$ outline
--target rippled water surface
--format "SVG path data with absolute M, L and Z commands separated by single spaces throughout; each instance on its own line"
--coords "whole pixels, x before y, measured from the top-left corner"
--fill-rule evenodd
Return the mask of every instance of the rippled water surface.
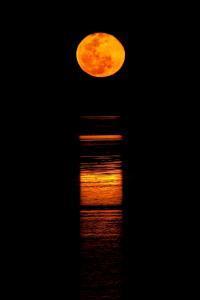
M 124 263 L 125 259 L 124 252 L 124 219 L 125 217 L 122 204 L 123 202 L 123 176 L 121 152 L 121 145 L 123 141 L 123 136 L 118 132 L 111 131 L 106 134 L 104 123 L 114 122 L 112 117 L 107 118 L 98 116 L 97 120 L 104 129 L 104 133 L 84 134 L 80 135 L 81 152 L 80 165 L 80 237 L 81 243 L 80 247 L 81 261 L 81 267 L 80 282 L 81 286 L 80 297 L 81 300 L 97 299 L 110 299 L 115 300 L 119 299 L 126 300 L 123 296 L 124 280 L 125 276 L 124 271 Z

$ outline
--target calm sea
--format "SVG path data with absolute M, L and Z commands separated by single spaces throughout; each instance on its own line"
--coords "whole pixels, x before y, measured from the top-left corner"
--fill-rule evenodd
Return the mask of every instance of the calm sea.
M 80 162 L 80 235 L 81 242 L 80 249 L 81 254 L 80 295 L 80 300 L 99 299 L 110 299 L 115 300 L 120 299 L 125 300 L 126 272 L 126 264 L 127 262 L 125 241 L 126 237 L 125 228 L 126 218 L 126 214 L 123 207 L 124 195 L 124 189 L 123 166 L 121 152 L 123 140 L 123 135 L 120 131 L 118 116 L 90 116 L 84 118 L 87 124 L 80 136 L 81 153 Z

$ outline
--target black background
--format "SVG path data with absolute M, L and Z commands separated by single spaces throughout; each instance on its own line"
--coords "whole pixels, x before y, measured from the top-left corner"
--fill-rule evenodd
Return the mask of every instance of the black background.
M 179 234 L 172 228 L 178 205 L 175 200 L 177 195 L 172 191 L 177 182 L 172 175 L 177 173 L 176 159 L 179 154 L 175 149 L 177 134 L 171 134 L 174 129 L 172 125 L 173 117 L 177 115 L 175 100 L 177 96 L 170 88 L 176 81 L 176 68 L 171 68 L 176 59 L 175 45 L 169 33 L 171 22 L 166 6 L 132 3 L 103 2 L 102 3 L 67 3 L 63 6 L 59 6 L 31 9 L 26 14 L 27 19 L 21 26 L 22 30 L 17 30 L 16 45 L 21 45 L 19 65 L 15 70 L 21 70 L 21 73 L 10 70 L 20 82 L 10 87 L 16 95 L 20 86 L 19 100 L 14 99 L 12 103 L 14 123 L 9 138 L 12 142 L 11 153 L 8 159 L 14 158 L 15 165 L 11 163 L 10 171 L 14 180 L 12 187 L 14 204 L 17 208 L 17 221 L 21 220 L 20 229 L 13 225 L 12 234 L 15 230 L 21 256 L 11 253 L 10 258 L 14 257 L 13 262 L 20 264 L 14 270 L 23 269 L 23 283 L 28 287 L 29 294 L 38 293 L 41 287 L 44 295 L 51 294 L 55 291 L 56 299 L 78 299 L 79 289 L 79 216 L 77 208 L 78 194 L 76 176 L 79 164 L 79 146 L 76 139 L 79 129 L 79 117 L 81 113 L 89 113 L 122 114 L 128 130 L 128 147 L 127 151 L 129 166 L 128 186 L 129 212 L 129 279 L 127 299 L 145 297 L 164 298 L 177 284 L 176 275 L 180 269 L 179 261 L 179 253 L 176 247 Z M 74 53 L 78 41 L 87 34 L 99 31 L 112 33 L 120 39 L 126 48 L 127 60 L 122 70 L 113 77 L 101 79 L 92 78 L 83 73 L 77 66 Z M 26 27 L 28 19 L 32 28 Z M 22 247 L 24 241 L 27 248 Z
M 133 299 L 134 297 L 160 294 L 159 289 L 164 289 L 165 282 L 161 274 L 166 267 L 168 256 L 164 258 L 163 239 L 165 235 L 165 221 L 167 191 L 165 185 L 165 180 L 162 176 L 167 158 L 164 151 L 165 143 L 165 131 L 161 124 L 166 117 L 163 105 L 166 101 L 167 91 L 162 87 L 164 79 L 161 70 L 165 68 L 166 59 L 163 41 L 164 30 L 159 27 L 159 20 L 154 21 L 155 16 L 154 12 L 146 7 L 141 7 L 118 4 L 104 3 L 87 6 L 83 5 L 78 14 L 70 25 L 64 23 L 63 32 L 64 48 L 63 61 L 64 67 L 63 74 L 63 100 L 62 104 L 66 113 L 62 118 L 73 138 L 78 132 L 78 116 L 83 113 L 90 113 L 121 114 L 125 120 L 128 133 L 128 147 L 127 152 L 129 164 L 128 193 L 129 221 L 129 283 L 127 287 L 127 299 Z M 98 31 L 111 33 L 120 39 L 125 46 L 127 57 L 124 67 L 114 77 L 97 79 L 84 74 L 77 65 L 75 54 L 77 44 L 85 35 Z M 78 291 L 78 279 L 79 264 L 76 264 L 79 250 L 78 238 L 79 234 L 79 226 L 72 236 L 73 246 L 71 250 L 72 266 L 74 277 L 72 281 Z M 75 154 L 73 143 L 67 140 L 67 149 L 66 164 L 70 165 L 72 170 L 78 169 L 78 150 Z M 65 181 L 70 182 L 72 171 L 66 174 Z M 68 196 L 70 189 L 74 190 L 73 182 L 68 185 Z M 72 211 L 75 205 L 71 204 L 65 210 Z M 71 218 L 70 222 L 75 230 L 75 219 Z M 69 117 L 69 111 L 71 116 L 70 122 L 64 120 Z M 69 198 L 65 199 L 65 204 L 70 202 Z M 70 201 L 75 202 L 73 196 Z
M 168 47 L 164 28 L 159 26 L 164 15 L 164 10 L 159 11 L 159 15 L 152 7 L 139 6 L 128 4 L 105 3 L 99 3 L 83 4 L 73 7 L 67 5 L 63 12 L 62 23 L 59 34 L 56 38 L 62 38 L 62 48 L 56 47 L 56 44 L 52 47 L 50 61 L 62 58 L 62 65 L 61 70 L 51 69 L 52 78 L 61 79 L 61 87 L 56 90 L 53 102 L 57 110 L 57 116 L 53 123 L 56 129 L 53 149 L 57 151 L 50 151 L 55 169 L 52 176 L 50 193 L 52 198 L 53 190 L 52 209 L 59 204 L 62 212 L 62 234 L 59 240 L 63 246 L 60 250 L 63 255 L 61 260 L 64 273 L 63 291 L 65 296 L 65 288 L 71 290 L 73 299 L 78 298 L 79 288 L 79 214 L 77 207 L 79 196 L 76 187 L 76 176 L 79 166 L 79 148 L 76 138 L 79 128 L 79 116 L 83 113 L 90 113 L 121 114 L 125 120 L 128 131 L 128 147 L 127 152 L 129 165 L 128 192 L 129 220 L 129 283 L 127 287 L 127 300 L 143 295 L 159 295 L 160 290 L 164 291 L 168 288 L 164 285 L 172 279 L 165 280 L 167 265 L 170 266 L 170 251 L 168 247 L 166 229 L 169 225 L 167 214 L 171 202 L 168 187 L 170 183 L 167 173 L 167 167 L 169 155 L 166 131 L 168 125 L 167 118 L 167 107 L 169 103 L 169 97 L 167 89 L 164 85 L 169 78 L 166 66 L 168 62 Z M 78 67 L 75 58 L 75 53 L 77 42 L 89 33 L 100 31 L 112 33 L 122 41 L 126 49 L 127 58 L 123 69 L 114 76 L 109 78 L 98 79 L 87 76 Z M 52 79 L 46 87 L 50 95 L 49 84 L 55 85 Z M 46 188 L 49 192 L 49 181 Z M 63 191 L 64 193 L 64 209 L 63 206 Z

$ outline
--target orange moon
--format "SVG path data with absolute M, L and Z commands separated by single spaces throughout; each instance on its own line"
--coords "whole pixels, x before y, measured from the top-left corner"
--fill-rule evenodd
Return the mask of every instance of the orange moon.
M 114 74 L 120 70 L 125 60 L 125 50 L 120 41 L 111 34 L 103 33 L 95 33 L 87 36 L 82 40 L 78 46 L 76 53 L 77 60 L 80 67 L 83 71 L 92 76 L 97 77 L 105 77 L 110 76 Z

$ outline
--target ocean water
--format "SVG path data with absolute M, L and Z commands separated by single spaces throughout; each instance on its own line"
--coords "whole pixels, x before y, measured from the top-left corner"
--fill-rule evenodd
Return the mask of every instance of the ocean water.
M 81 218 L 81 294 L 80 300 L 95 299 L 122 299 L 123 294 L 124 266 L 122 232 L 123 215 L 122 210 L 100 210 L 82 210 L 80 214 Z
M 125 300 L 126 272 L 126 265 L 127 261 L 126 252 L 126 235 L 124 223 L 126 225 L 126 213 L 123 206 L 124 194 L 123 164 L 121 154 L 121 148 L 123 141 L 123 135 L 112 125 L 114 118 L 106 118 L 98 116 L 96 121 L 104 131 L 98 130 L 85 134 L 80 135 L 81 154 L 80 161 L 80 257 L 81 261 L 80 280 L 80 300 L 100 299 Z M 94 116 L 92 124 L 96 124 Z M 86 121 L 91 121 L 91 117 Z M 108 124 L 106 128 L 105 123 Z

